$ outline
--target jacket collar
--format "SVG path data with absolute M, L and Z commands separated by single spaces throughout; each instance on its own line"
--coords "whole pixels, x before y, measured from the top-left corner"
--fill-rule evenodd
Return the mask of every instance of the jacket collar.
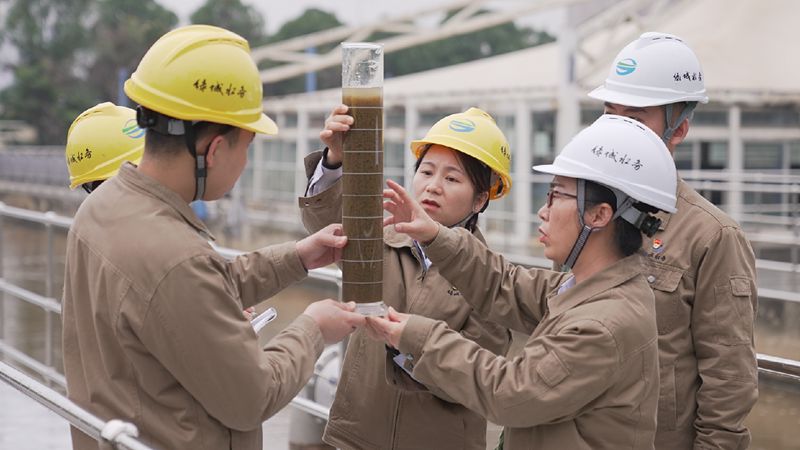
M 667 227 L 673 214 L 668 213 L 661 211 L 655 215 L 661 220 L 661 224 L 659 227 L 659 231 L 664 231 Z M 688 184 L 679 177 L 678 180 L 676 196 L 679 201 L 685 195 L 689 189 Z
M 189 205 L 175 192 L 164 186 L 153 179 L 141 173 L 136 166 L 127 161 L 121 167 L 118 173 L 117 177 L 122 183 L 130 188 L 137 190 L 145 194 L 156 198 L 164 203 L 167 207 L 172 209 L 188 224 L 194 228 L 200 233 L 206 235 L 209 240 L 215 240 L 215 238 L 205 225 L 196 215 Z
M 396 232 L 393 225 L 391 225 L 384 227 L 384 240 L 385 244 L 393 248 L 412 247 L 413 241 L 408 235 Z
M 643 263 L 639 252 L 618 261 L 609 267 L 597 273 L 559 295 L 557 287 L 547 297 L 548 308 L 552 318 L 596 296 L 601 293 L 624 283 L 641 273 Z

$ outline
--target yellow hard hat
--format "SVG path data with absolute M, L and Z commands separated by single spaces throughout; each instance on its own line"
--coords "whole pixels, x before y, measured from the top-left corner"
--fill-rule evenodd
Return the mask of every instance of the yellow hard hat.
M 123 163 L 128 160 L 138 165 L 143 155 L 145 130 L 138 127 L 134 110 L 106 102 L 97 105 L 85 111 L 77 117 L 69 128 L 66 147 L 66 160 L 70 178 L 70 188 L 72 189 L 89 182 L 104 180 L 116 174 Z
M 482 162 L 492 169 L 497 176 L 490 189 L 489 198 L 494 199 L 500 198 L 510 190 L 512 183 L 510 172 L 510 151 L 508 142 L 503 133 L 496 124 L 492 116 L 480 109 L 473 107 L 464 112 L 447 116 L 434 124 L 422 140 L 411 141 L 411 150 L 417 159 L 427 145 L 438 144 L 464 153 Z
M 276 134 L 278 129 L 274 121 L 263 114 L 262 97 L 262 85 L 258 68 L 251 57 L 248 42 L 239 35 L 221 28 L 205 25 L 192 25 L 170 31 L 153 44 L 141 60 L 136 70 L 124 84 L 125 93 L 134 101 L 146 108 L 172 118 L 189 121 L 205 121 L 230 125 L 257 133 Z

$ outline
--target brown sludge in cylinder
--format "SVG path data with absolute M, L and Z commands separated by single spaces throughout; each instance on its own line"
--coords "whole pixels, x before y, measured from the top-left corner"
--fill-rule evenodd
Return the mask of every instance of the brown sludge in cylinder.
M 343 103 L 349 107 L 349 114 L 355 119 L 343 142 L 343 178 L 342 217 L 344 234 L 348 237 L 348 243 L 343 252 L 342 263 L 342 300 L 360 303 L 373 303 L 382 301 L 383 257 L 383 218 L 382 201 L 383 179 L 383 109 L 382 88 L 343 88 Z

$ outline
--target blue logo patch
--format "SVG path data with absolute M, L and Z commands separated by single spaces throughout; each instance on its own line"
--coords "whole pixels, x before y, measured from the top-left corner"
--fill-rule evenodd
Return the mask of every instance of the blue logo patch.
M 466 119 L 455 119 L 450 122 L 449 127 L 452 130 L 458 132 L 471 132 L 475 130 L 476 126 L 474 122 L 470 120 Z
M 631 58 L 627 58 L 617 62 L 616 67 L 616 73 L 621 76 L 628 75 L 632 73 L 636 70 L 637 64 L 635 60 Z
M 135 119 L 131 119 L 126 122 L 121 131 L 130 138 L 135 139 L 139 139 L 145 135 L 145 130 L 139 127 Z

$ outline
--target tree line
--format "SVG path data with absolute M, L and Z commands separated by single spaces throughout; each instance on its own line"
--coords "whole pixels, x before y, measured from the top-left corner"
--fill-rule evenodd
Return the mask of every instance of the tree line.
M 0 91 L 0 119 L 26 121 L 37 131 L 37 144 L 64 144 L 69 123 L 83 110 L 102 101 L 118 101 L 121 83 L 132 72 L 145 52 L 155 40 L 178 24 L 177 15 L 154 0 L 0 0 L 6 11 L 0 31 L 0 41 L 14 57 L 3 62 L 2 70 L 11 74 L 12 82 Z M 554 40 L 546 33 L 508 23 L 462 36 L 445 39 L 392 53 L 385 61 L 386 78 L 449 65 L 529 47 Z M 264 17 L 257 9 L 238 0 L 208 0 L 189 17 L 191 23 L 218 25 L 248 38 L 252 48 L 343 25 L 334 14 L 317 9 L 308 9 L 298 17 L 285 23 L 273 34 L 266 33 Z M 265 86 L 265 95 L 284 95 L 303 91 L 305 87 L 303 76 Z M 336 67 L 317 72 L 317 86 L 320 90 L 340 85 L 340 69 Z M 367 40 L 380 40 L 392 36 L 384 33 L 371 35 Z M 279 62 L 263 61 L 261 68 L 275 67 Z M 335 43 L 316 50 L 320 53 L 328 51 Z

